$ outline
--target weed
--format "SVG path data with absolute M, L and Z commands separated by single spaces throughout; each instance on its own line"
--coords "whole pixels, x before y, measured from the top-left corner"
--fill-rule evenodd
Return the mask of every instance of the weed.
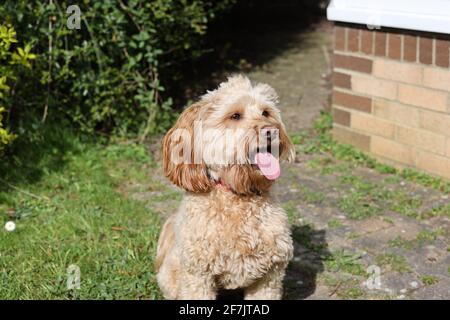
M 395 271 L 399 273 L 404 273 L 411 272 L 411 269 L 407 262 L 405 258 L 399 255 L 391 253 L 384 253 L 386 254 L 381 254 L 376 257 L 375 260 L 377 265 L 382 266 L 388 267 L 393 271 Z
M 403 248 L 409 250 L 411 250 L 412 249 L 414 245 L 414 241 L 410 241 L 405 239 L 400 236 L 397 236 L 397 237 L 388 241 L 388 245 L 391 247 Z
M 430 275 L 425 275 L 421 277 L 421 280 L 424 285 L 429 286 L 436 284 L 440 281 L 439 280 L 436 276 Z
M 361 255 L 349 253 L 343 250 L 338 251 L 332 252 L 330 256 L 325 260 L 325 264 L 328 269 L 333 272 L 338 272 L 342 271 L 353 275 L 357 275 L 361 276 L 366 275 L 365 269 L 360 262 Z
M 328 222 L 328 226 L 330 229 L 334 229 L 342 227 L 343 225 L 341 221 L 337 219 L 330 219 Z

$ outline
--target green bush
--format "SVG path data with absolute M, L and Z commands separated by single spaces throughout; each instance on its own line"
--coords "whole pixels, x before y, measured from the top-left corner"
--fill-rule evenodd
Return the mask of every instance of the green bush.
M 14 135 L 9 132 L 8 130 L 4 128 L 2 123 L 3 121 L 3 117 L 2 113 L 5 111 L 3 107 L 0 107 L 0 152 L 3 150 L 4 146 L 8 144 L 14 139 Z
M 88 0 L 75 2 L 81 9 L 81 29 L 71 29 L 67 27 L 67 20 L 72 14 L 65 11 L 74 1 L 58 0 L 38 1 L 16 0 L 0 4 L 0 16 L 15 27 L 21 39 L 33 44 L 32 52 L 38 56 L 32 70 L 23 73 L 16 89 L 16 96 L 12 110 L 13 125 L 19 127 L 51 118 L 56 120 L 63 116 L 69 119 L 81 129 L 88 132 L 97 131 L 121 133 L 135 132 L 143 135 L 165 129 L 173 119 L 172 100 L 166 89 L 179 78 L 179 65 L 202 55 L 202 40 L 207 28 L 208 22 L 233 4 L 235 0 L 208 1 L 202 0 L 121 0 L 98 1 Z
M 23 48 L 14 45 L 18 42 L 16 38 L 16 33 L 13 27 L 6 25 L 0 25 L 0 152 L 2 152 L 5 146 L 11 142 L 15 137 L 15 134 L 10 133 L 3 122 L 3 113 L 6 111 L 5 106 L 10 104 L 10 94 L 11 90 L 10 83 L 17 81 L 17 76 L 16 74 L 20 66 L 27 67 L 31 67 L 30 60 L 35 59 L 35 55 L 30 53 L 31 46 L 27 45 Z

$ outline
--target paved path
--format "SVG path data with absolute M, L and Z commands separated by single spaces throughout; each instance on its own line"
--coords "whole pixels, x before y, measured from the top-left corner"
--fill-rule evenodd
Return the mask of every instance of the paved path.
M 312 30 L 287 35 L 285 29 L 276 30 L 272 35 L 264 35 L 264 42 L 270 42 L 272 37 L 280 41 L 285 39 L 291 43 L 283 52 L 263 65 L 253 69 L 247 74 L 253 81 L 269 83 L 275 88 L 280 97 L 280 107 L 284 121 L 289 132 L 295 132 L 312 126 L 314 118 L 318 115 L 320 111 L 328 105 L 329 93 L 328 75 L 331 64 L 330 57 L 331 39 L 330 35 L 332 31 L 331 27 L 327 22 L 318 25 Z
M 284 167 L 282 177 L 275 189 L 292 222 L 295 245 L 295 256 L 289 268 L 285 283 L 285 298 L 290 299 L 450 299 L 450 200 L 448 194 L 408 182 L 395 175 L 380 174 L 366 168 L 358 168 L 323 154 L 306 154 L 299 152 L 296 162 Z M 328 54 L 331 43 L 330 25 L 323 23 L 308 31 L 294 34 L 275 33 L 271 36 L 282 42 L 283 37 L 289 37 L 291 44 L 285 50 L 263 64 L 251 69 L 249 75 L 253 80 L 270 83 L 280 93 L 282 113 L 290 133 L 310 128 L 315 117 L 328 105 L 329 86 L 328 82 L 329 64 Z M 159 169 L 151 174 L 147 185 L 128 184 L 125 189 L 135 198 L 147 202 L 150 210 L 160 213 L 163 218 L 175 210 L 182 194 L 164 179 Z M 264 40 L 268 43 L 266 34 Z
M 299 154 L 296 163 L 284 168 L 284 173 L 276 191 L 289 214 L 293 224 L 296 253 L 286 279 L 286 298 L 329 299 L 449 299 L 450 295 L 450 231 L 450 195 L 406 181 L 393 175 L 382 175 L 366 168 L 354 168 L 327 156 L 310 156 Z M 371 215 L 365 217 L 368 204 L 376 208 Z M 413 216 L 421 213 L 426 217 L 420 220 Z M 445 208 L 440 211 L 432 208 Z M 345 207 L 346 202 L 352 207 Z

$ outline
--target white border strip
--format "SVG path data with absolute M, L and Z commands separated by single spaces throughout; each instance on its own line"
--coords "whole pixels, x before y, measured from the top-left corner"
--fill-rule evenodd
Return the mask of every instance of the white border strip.
M 396 28 L 441 33 L 450 34 L 450 1 L 437 0 L 419 1 L 409 0 L 407 5 L 403 11 L 401 8 L 402 0 L 392 0 L 389 2 L 378 0 L 373 1 L 369 0 L 364 1 L 360 0 L 356 1 L 332 0 L 327 9 L 327 16 L 329 20 L 367 25 L 369 28 L 390 27 Z M 393 6 L 388 4 L 393 2 Z

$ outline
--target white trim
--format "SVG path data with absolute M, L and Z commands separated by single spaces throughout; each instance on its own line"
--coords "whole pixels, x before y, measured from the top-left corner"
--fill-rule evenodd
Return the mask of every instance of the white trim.
M 327 16 L 329 20 L 336 21 L 354 23 L 367 25 L 369 28 L 388 27 L 450 34 L 450 0 L 348 0 L 332 0 L 327 9 Z

